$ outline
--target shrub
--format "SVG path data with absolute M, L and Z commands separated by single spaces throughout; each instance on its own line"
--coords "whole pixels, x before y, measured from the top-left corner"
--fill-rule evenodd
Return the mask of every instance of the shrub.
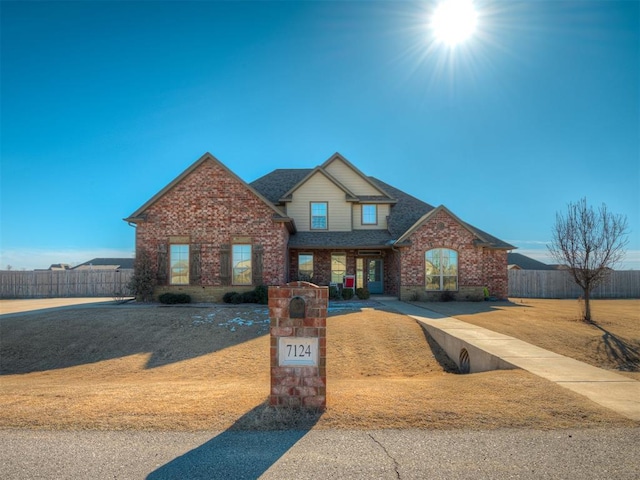
M 230 292 L 226 292 L 223 296 L 223 302 L 226 303 L 234 304 L 238 304 L 242 303 L 242 294 L 232 291 Z
M 258 297 L 254 289 L 251 291 L 243 292 L 240 296 L 240 303 L 259 303 L 258 301 Z
M 241 293 L 231 291 L 224 294 L 222 299 L 224 303 L 236 304 L 245 303 L 268 304 L 268 287 L 261 285 L 253 290 Z
M 268 304 L 268 287 L 264 285 L 260 285 L 255 288 L 255 291 L 257 299 L 257 303 L 265 305 Z
M 349 288 L 344 288 L 342 291 L 342 296 L 344 300 L 349 300 L 353 298 L 354 294 L 354 293 L 353 289 Z
M 338 288 L 335 286 L 330 286 L 329 289 L 329 298 L 332 300 L 340 300 L 341 298 L 340 292 Z
M 445 302 L 447 302 L 455 300 L 455 295 L 450 291 L 443 291 L 440 296 L 440 301 Z
M 233 295 L 237 295 L 237 292 L 226 292 L 223 296 L 223 302 L 226 303 L 231 303 L 231 299 Z
M 168 292 L 163 294 L 159 296 L 159 301 L 164 304 L 183 304 L 190 303 L 191 299 L 189 295 L 181 293 L 172 293 Z
M 367 288 L 357 288 L 356 291 L 356 295 L 359 299 L 363 300 L 371 298 L 370 297 L 370 293 Z
M 130 291 L 140 300 L 144 302 L 151 300 L 156 282 L 156 272 L 150 257 L 146 250 L 141 248 L 137 253 L 134 265 L 134 273 L 127 286 Z

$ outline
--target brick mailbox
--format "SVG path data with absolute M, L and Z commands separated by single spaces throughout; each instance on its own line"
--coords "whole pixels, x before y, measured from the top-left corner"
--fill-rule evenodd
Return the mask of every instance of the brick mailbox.
M 326 322 L 328 302 L 328 287 L 321 287 L 308 282 L 292 282 L 285 285 L 269 287 L 270 344 L 271 378 L 270 405 L 286 407 L 314 407 L 322 409 L 326 408 Z

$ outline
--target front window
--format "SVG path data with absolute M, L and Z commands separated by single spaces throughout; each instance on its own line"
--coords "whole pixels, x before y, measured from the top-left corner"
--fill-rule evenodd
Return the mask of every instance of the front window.
M 252 262 L 251 245 L 232 245 L 232 284 L 237 285 L 252 285 Z
M 189 245 L 174 244 L 170 246 L 170 284 L 175 285 L 189 285 Z
M 362 225 L 373 225 L 377 224 L 377 205 L 362 205 Z
M 364 262 L 363 258 L 357 258 L 356 261 L 356 288 L 363 288 L 364 286 Z
M 306 281 L 310 282 L 313 278 L 313 254 L 299 254 L 298 259 L 298 276 L 300 281 Z
M 425 253 L 425 278 L 426 290 L 443 291 L 454 291 L 458 290 L 458 253 L 450 249 L 440 248 L 430 250 Z
M 327 229 L 328 222 L 327 219 L 327 211 L 328 209 L 327 202 L 312 202 L 310 206 L 311 208 L 311 229 Z
M 331 283 L 342 283 L 344 275 L 346 275 L 346 254 L 332 254 L 331 261 Z

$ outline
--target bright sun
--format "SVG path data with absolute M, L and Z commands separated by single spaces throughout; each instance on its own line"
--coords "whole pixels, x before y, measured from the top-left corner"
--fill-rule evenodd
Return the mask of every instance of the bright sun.
M 453 47 L 465 41 L 474 33 L 477 23 L 477 19 L 478 15 L 472 0 L 443 0 L 435 9 L 430 25 L 438 41 Z

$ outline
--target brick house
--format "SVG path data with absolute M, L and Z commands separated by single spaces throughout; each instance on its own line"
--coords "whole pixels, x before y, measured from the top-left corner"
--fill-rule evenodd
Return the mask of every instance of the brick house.
M 279 169 L 247 184 L 211 154 L 207 153 L 125 220 L 136 227 L 136 252 L 146 251 L 157 271 L 156 296 L 168 291 L 189 293 L 195 301 L 220 301 L 224 292 L 250 290 L 258 285 L 277 285 L 297 280 L 306 280 L 320 285 L 341 284 L 345 276 L 354 276 L 356 287 L 367 287 L 372 294 L 394 295 L 402 299 L 438 299 L 445 295 L 462 300 L 482 299 L 484 286 L 488 287 L 492 295 L 502 298 L 507 296 L 507 252 L 514 247 L 464 222 L 443 206 L 433 207 L 373 177 L 368 177 L 338 153 L 314 169 Z

